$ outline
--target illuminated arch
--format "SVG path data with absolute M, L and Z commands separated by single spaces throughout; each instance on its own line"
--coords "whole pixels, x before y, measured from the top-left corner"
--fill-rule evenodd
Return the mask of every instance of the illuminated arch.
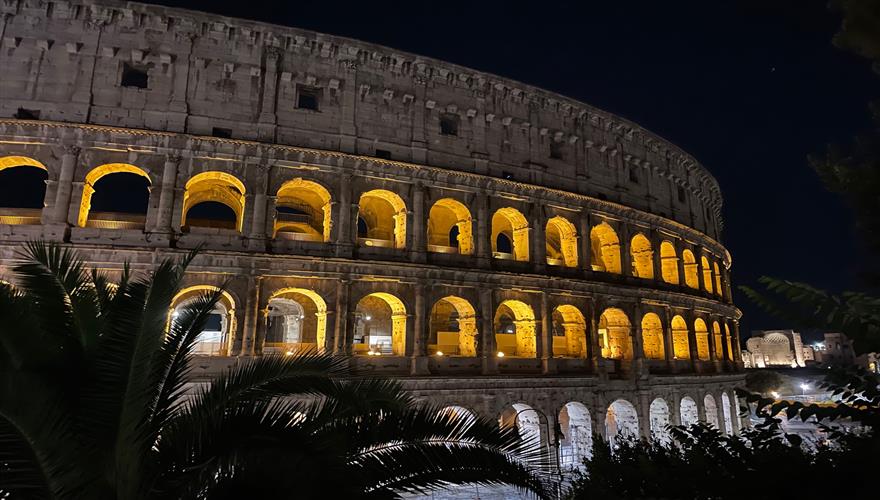
M 651 404 L 649 408 L 651 438 L 656 442 L 666 445 L 671 442 L 671 436 L 669 430 L 669 425 L 671 424 L 669 404 L 662 398 L 656 398 Z
M 722 392 L 721 396 L 722 404 L 722 411 L 724 422 L 724 432 L 728 435 L 732 435 L 734 430 L 733 427 L 733 422 L 729 396 L 726 392 Z
M 582 358 L 586 357 L 587 351 L 586 320 L 580 310 L 573 305 L 565 304 L 556 307 L 552 314 L 553 340 L 552 347 L 554 356 Z
M 716 402 L 714 397 L 710 394 L 706 394 L 704 398 L 704 403 L 706 422 L 707 423 L 713 426 L 717 429 L 720 429 L 719 421 L 718 416 L 718 410 Z
M 661 276 L 664 282 L 672 284 L 679 284 L 678 257 L 677 259 L 676 251 L 672 243 L 668 241 L 663 241 L 660 246 L 661 262 Z
M 327 318 L 328 311 L 326 303 L 322 296 L 313 290 L 293 287 L 278 289 L 270 296 L 267 302 L 267 307 L 264 313 L 268 319 L 273 300 L 280 299 L 289 299 L 299 303 L 301 308 L 305 298 L 309 303 L 311 311 L 314 317 L 304 317 L 300 318 L 303 327 L 308 327 L 314 324 L 315 340 L 314 346 L 319 350 L 324 350 L 326 342 Z M 309 349 L 313 347 L 310 342 L 302 342 L 302 337 L 296 346 L 286 345 L 271 346 L 267 339 L 266 346 L 279 348 L 285 352 L 291 352 L 298 348 L 303 349 Z M 283 341 L 279 344 L 290 344 Z
M 303 238 L 326 242 L 330 241 L 330 233 L 332 225 L 331 214 L 331 196 L 328 190 L 320 184 L 312 181 L 297 178 L 286 182 L 280 187 L 276 195 L 276 210 L 273 231 L 273 237 L 277 236 L 279 232 L 307 235 Z
M 381 246 L 389 246 L 396 249 L 404 249 L 406 245 L 407 219 L 407 211 L 405 203 L 401 197 L 388 190 L 377 189 L 362 193 L 359 202 L 359 218 L 364 221 L 366 228 L 366 234 L 364 238 L 364 244 L 368 246 L 376 245 Z
M 94 168 L 86 175 L 83 190 L 77 222 L 79 227 L 84 227 L 87 225 L 89 213 L 91 209 L 91 203 L 92 197 L 95 191 L 95 184 L 105 176 L 120 173 L 126 173 L 138 175 L 146 179 L 148 183 L 152 183 L 149 175 L 142 169 L 134 165 L 122 163 L 114 163 L 110 164 L 105 164 Z
M 560 438 L 559 446 L 561 465 L 566 468 L 575 469 L 581 469 L 585 466 L 584 461 L 592 457 L 592 428 L 590 414 L 586 406 L 579 402 L 569 402 L 564 405 L 559 413 L 559 425 L 562 432 Z
M 708 331 L 707 326 L 704 320 L 700 318 L 697 318 L 694 323 L 694 327 L 698 359 L 703 360 L 708 360 L 709 358 Z
M 3 191 L 17 194 L 15 202 L 10 198 L 0 199 L 0 224 L 20 225 L 25 224 L 35 225 L 40 223 L 41 215 L 45 202 L 47 182 L 49 173 L 47 168 L 40 162 L 32 158 L 21 156 L 0 157 L 0 174 Z M 11 170 L 21 167 L 22 171 L 4 174 L 4 170 Z
M 223 290 L 213 313 L 220 316 L 220 330 L 205 330 L 199 334 L 193 352 L 198 355 L 214 355 L 225 356 L 229 354 L 230 347 L 237 330 L 236 313 L 236 304 L 234 299 L 227 291 Z M 199 295 L 219 291 L 219 287 L 211 285 L 195 285 L 180 290 L 171 301 L 171 306 L 168 313 L 168 326 L 174 320 L 177 308 L 185 305 Z
M 704 290 L 711 294 L 713 291 L 713 281 L 712 270 L 710 266 L 709 261 L 706 256 L 701 256 L 701 265 L 703 277 Z
M 716 320 L 712 324 L 712 330 L 715 349 L 715 359 L 719 360 L 723 359 L 723 342 L 722 333 L 720 325 Z
M 455 296 L 448 296 L 438 300 L 433 306 L 430 315 L 428 350 L 429 354 L 456 355 L 471 357 L 477 356 L 477 321 L 475 309 L 468 300 Z
M 608 308 L 601 315 L 599 321 L 599 339 L 603 357 L 608 359 L 631 360 L 633 354 L 631 334 L 631 324 L 627 315 L 621 309 L 613 308 Z
M 674 359 L 678 359 L 685 360 L 690 359 L 690 352 L 688 336 L 688 329 L 686 321 L 679 315 L 677 315 L 672 318 L 671 327 L 673 350 Z
M 699 421 L 699 414 L 696 402 L 690 396 L 683 396 L 680 401 L 680 419 L 681 425 L 686 427 L 697 424 Z
M 665 359 L 665 354 L 663 330 L 662 324 L 659 316 L 652 312 L 648 312 L 643 317 L 641 323 L 643 346 L 644 355 L 646 359 L 662 360 Z
M 494 214 L 491 221 L 492 230 L 491 238 L 493 255 L 497 258 L 510 258 L 498 249 L 498 236 L 502 235 L 510 240 L 513 260 L 520 261 L 529 261 L 529 227 L 528 222 L 523 214 L 514 208 L 511 207 L 499 208 Z
M 607 222 L 604 222 L 592 228 L 590 233 L 591 253 L 591 266 L 594 271 L 599 271 L 618 274 L 621 274 L 621 262 L 619 238 L 613 228 Z
M 186 226 L 188 213 L 192 207 L 204 202 L 215 202 L 223 204 L 232 210 L 236 216 L 235 229 L 240 232 L 242 230 L 246 191 L 243 183 L 236 177 L 227 173 L 215 171 L 201 172 L 194 176 L 186 183 L 183 202 L 183 211 L 181 221 L 181 226 Z
M 10 168 L 25 166 L 30 166 L 38 168 L 48 172 L 47 168 L 44 164 L 37 160 L 29 157 L 21 156 L 5 156 L 0 158 L 0 171 Z
M 726 340 L 727 352 L 727 360 L 733 360 L 734 352 L 732 346 L 732 339 L 730 329 L 727 323 L 723 325 L 724 327 L 724 332 Z
M 470 255 L 474 254 L 473 241 L 473 229 L 471 213 L 463 203 L 451 198 L 443 198 L 434 203 L 429 212 L 427 234 L 429 250 L 447 253 L 457 253 L 463 255 Z
M 639 435 L 639 428 L 637 412 L 634 406 L 629 401 L 622 399 L 618 399 L 611 403 L 606 412 L 606 439 L 612 443 L 618 439 L 638 439 Z
M 498 350 L 506 355 L 532 358 L 536 356 L 537 350 L 536 325 L 534 312 L 528 304 L 517 300 L 506 300 L 498 306 L 494 319 L 496 335 L 496 342 Z
M 715 293 L 719 296 L 723 295 L 722 282 L 722 278 L 718 262 L 713 263 L 715 282 Z
M 361 298 L 357 305 L 356 312 L 355 339 L 355 354 L 391 354 L 402 357 L 405 353 L 406 327 L 406 308 L 401 299 L 389 293 L 383 292 L 374 292 Z
M 578 267 L 578 235 L 575 226 L 565 218 L 560 216 L 555 216 L 547 221 L 545 232 L 547 263 L 553 265 L 561 265 L 567 267 Z
M 653 264 L 653 252 L 650 240 L 642 234 L 638 232 L 631 240 L 630 250 L 631 258 L 631 263 L 633 276 L 646 279 L 653 279 L 654 275 Z
M 514 403 L 505 409 L 499 417 L 499 426 L 503 428 L 508 428 L 515 427 L 518 431 L 523 441 L 534 443 L 538 443 L 543 442 L 544 437 L 541 432 L 541 422 L 539 414 L 530 406 L 523 403 Z
M 683 265 L 685 278 L 685 284 L 689 287 L 695 289 L 699 288 L 698 270 L 697 267 L 696 259 L 692 251 L 688 249 L 684 249 L 682 252 Z

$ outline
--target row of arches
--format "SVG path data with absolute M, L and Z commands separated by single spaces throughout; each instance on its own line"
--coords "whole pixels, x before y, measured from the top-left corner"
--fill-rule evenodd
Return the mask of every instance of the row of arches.
M 675 400 L 659 397 L 652 399 L 646 411 L 640 412 L 636 405 L 624 398 L 614 399 L 607 407 L 595 409 L 599 414 L 592 413 L 586 404 L 576 401 L 567 402 L 554 414 L 548 415 L 528 404 L 521 402 L 513 403 L 503 409 L 497 420 L 502 427 L 515 427 L 524 439 L 550 445 L 555 443 L 558 447 L 557 456 L 561 467 L 568 470 L 582 468 L 584 460 L 592 456 L 594 435 L 599 435 L 612 442 L 621 439 L 636 439 L 644 437 L 662 443 L 672 442 L 669 427 L 676 425 L 688 426 L 701 422 L 714 426 L 729 436 L 739 431 L 738 399 L 723 390 L 720 395 L 707 393 L 702 396 L 700 407 L 692 396 L 686 395 Z M 451 405 L 442 408 L 442 412 L 454 415 L 475 417 L 477 413 L 463 406 Z M 646 427 L 641 424 L 640 414 L 648 420 Z M 550 425 L 553 419 L 557 425 Z
M 672 240 L 661 238 L 657 249 L 649 236 L 637 231 L 624 242 L 610 221 L 597 220 L 589 228 L 588 239 L 580 234 L 577 224 L 560 214 L 547 218 L 538 239 L 530 235 L 537 230 L 522 212 L 513 206 L 497 208 L 491 215 L 488 232 L 491 256 L 496 259 L 528 262 L 538 253 L 532 247 L 538 244 L 547 265 L 569 268 L 585 267 L 598 272 L 626 274 L 645 279 L 656 279 L 723 296 L 725 275 L 717 257 L 685 248 L 678 250 Z M 109 163 L 92 168 L 85 176 L 75 221 L 77 226 L 113 229 L 145 229 L 153 181 L 145 170 L 133 164 Z M 192 176 L 183 186 L 178 224 L 183 232 L 199 227 L 239 232 L 243 231 L 246 204 L 250 198 L 244 183 L 233 174 L 217 171 L 205 171 Z M 334 203 L 329 190 L 318 182 L 296 177 L 283 183 L 270 199 L 267 209 L 274 205 L 274 213 L 268 214 L 267 235 L 277 239 L 330 242 Z M 407 249 L 409 228 L 407 204 L 399 194 L 386 189 L 373 189 L 361 193 L 357 201 L 357 242 L 362 246 Z M 425 249 L 429 252 L 474 255 L 477 249 L 474 220 L 469 209 L 462 201 L 452 198 L 442 198 L 431 204 L 425 226 Z M 6 208 L 36 210 L 44 205 L 47 169 L 41 162 L 26 157 L 0 157 L 0 185 L 22 192 L 35 193 L 28 201 L 9 196 Z M 581 239 L 588 248 L 588 262 L 582 262 Z M 34 221 L 7 216 L 2 221 L 9 223 Z
M 587 315 L 575 304 L 560 304 L 550 309 L 547 323 L 550 355 L 557 358 L 587 358 L 595 350 L 597 355 L 609 360 L 630 360 L 637 358 L 652 360 L 734 360 L 732 332 L 726 322 L 707 321 L 699 316 L 689 323 L 679 314 L 672 315 L 668 323 L 657 312 L 649 311 L 632 321 L 625 311 L 616 307 L 609 307 L 597 312 L 594 336 Z M 299 350 L 328 348 L 328 306 L 322 295 L 312 289 L 285 287 L 270 294 L 262 314 L 264 335 L 263 352 L 281 354 Z M 407 355 L 407 326 L 413 314 L 402 299 L 392 293 L 376 291 L 360 297 L 351 311 L 352 327 L 348 346 L 341 346 L 357 355 Z M 480 315 L 469 299 L 448 294 L 431 304 L 424 332 L 414 333 L 423 336 L 424 355 L 474 357 L 480 355 Z M 522 300 L 509 299 L 499 302 L 491 319 L 494 352 L 486 354 L 500 357 L 537 358 L 541 322 L 532 306 Z M 234 302 L 227 293 L 218 306 L 217 319 L 211 323 L 213 329 L 204 338 L 198 352 L 204 354 L 223 355 L 229 352 L 229 340 L 235 333 Z M 186 298 L 207 287 L 188 287 L 174 303 L 173 311 L 187 304 Z

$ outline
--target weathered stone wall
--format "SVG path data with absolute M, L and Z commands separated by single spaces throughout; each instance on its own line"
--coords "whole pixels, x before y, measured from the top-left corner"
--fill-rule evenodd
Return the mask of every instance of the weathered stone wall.
M 233 138 L 338 151 L 431 165 L 556 188 L 622 203 L 687 224 L 718 239 L 721 227 L 721 195 L 716 181 L 693 158 L 661 138 L 628 121 L 569 98 L 489 74 L 363 42 L 296 29 L 159 6 L 109 0 L 82 1 L 2 0 L 0 4 L 0 66 L 5 70 L 0 85 L 0 117 L 37 116 L 41 119 L 205 135 L 229 133 Z M 145 88 L 121 85 L 126 67 L 146 72 Z M 303 92 L 317 99 L 317 110 L 298 107 Z M 455 135 L 440 129 L 443 119 L 455 124 Z

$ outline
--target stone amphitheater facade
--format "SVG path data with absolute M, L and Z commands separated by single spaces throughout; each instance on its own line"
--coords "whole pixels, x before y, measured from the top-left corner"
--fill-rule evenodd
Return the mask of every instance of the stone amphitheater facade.
M 584 454 L 592 431 L 610 436 L 625 431 L 658 437 L 664 424 L 707 420 L 732 433 L 740 428 L 733 389 L 742 382 L 738 318 L 730 293 L 730 256 L 720 242 L 722 201 L 718 184 L 704 167 L 682 150 L 631 122 L 572 99 L 497 76 L 363 42 L 303 30 L 171 8 L 107 0 L 0 0 L 0 177 L 22 168 L 35 172 L 46 192 L 38 207 L 0 207 L 0 276 L 7 276 L 21 242 L 36 238 L 64 242 L 80 250 L 90 265 L 113 275 L 127 262 L 136 270 L 148 271 L 160 260 L 202 245 L 177 305 L 203 290 L 226 286 L 213 331 L 205 333 L 199 370 L 207 375 L 245 356 L 280 355 L 310 348 L 351 353 L 357 371 L 399 377 L 418 397 L 460 410 L 498 417 L 561 447 L 563 458 Z M 116 176 L 141 177 L 148 201 L 141 214 L 91 210 Z M 211 202 L 228 210 L 226 218 L 188 215 Z

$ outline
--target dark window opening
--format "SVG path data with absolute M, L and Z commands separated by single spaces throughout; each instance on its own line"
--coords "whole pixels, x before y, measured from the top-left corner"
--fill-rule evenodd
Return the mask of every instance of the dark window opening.
M 502 173 L 502 177 L 507 180 L 513 180 L 514 178 L 514 177 L 513 173 L 506 171 L 505 171 Z
M 361 238 L 366 238 L 368 235 L 368 227 L 366 221 L 362 217 L 358 217 L 357 225 L 358 237 Z
M 201 331 L 222 331 L 223 318 L 221 314 L 213 313 L 207 316 L 204 327 Z
M 297 86 L 297 108 L 317 111 L 319 110 L 319 89 L 309 87 Z
M 449 246 L 457 248 L 459 244 L 458 238 L 460 233 L 458 225 L 453 225 L 449 232 Z
M 511 239 L 507 235 L 500 233 L 496 238 L 496 251 L 502 253 L 506 253 L 510 254 L 513 250 Z
M 388 160 L 392 159 L 391 158 L 391 152 L 387 150 L 380 149 L 376 149 L 375 153 L 375 157 L 378 158 Z
M 685 202 L 686 198 L 686 195 L 685 190 L 682 186 L 678 186 L 677 188 L 678 200 L 680 202 Z
M 40 120 L 40 110 L 32 110 L 23 108 L 19 108 L 13 117 L 17 119 L 30 120 Z
M 46 171 L 37 167 L 30 166 L 9 167 L 0 172 L 0 207 L 9 208 L 42 209 L 45 197 L 46 183 L 48 175 Z
M 227 229 L 237 229 L 237 218 L 234 210 L 223 203 L 212 201 L 208 201 L 199 203 L 190 208 L 186 215 L 186 226 L 194 226 Z
M 556 141 L 550 143 L 550 158 L 555 159 L 564 160 L 564 150 L 563 143 Z
M 283 214 L 302 215 L 311 215 L 310 213 L 302 209 L 286 206 L 276 206 L 276 211 Z
M 453 114 L 445 114 L 440 117 L 440 131 L 441 135 L 458 136 L 459 117 Z
M 150 182 L 144 177 L 134 173 L 120 172 L 107 175 L 99 179 L 93 186 L 95 190 L 91 199 L 90 215 L 96 212 L 107 212 L 137 214 L 146 215 L 149 204 L 149 196 Z
M 629 171 L 629 180 L 634 183 L 637 184 L 639 183 L 639 179 L 638 174 L 636 170 L 631 168 Z
M 213 127 L 211 136 L 219 138 L 224 138 L 228 139 L 232 138 L 232 130 L 225 128 Z
M 141 69 L 136 68 L 127 63 L 124 62 L 120 86 L 146 89 L 148 86 L 148 75 L 146 71 Z

